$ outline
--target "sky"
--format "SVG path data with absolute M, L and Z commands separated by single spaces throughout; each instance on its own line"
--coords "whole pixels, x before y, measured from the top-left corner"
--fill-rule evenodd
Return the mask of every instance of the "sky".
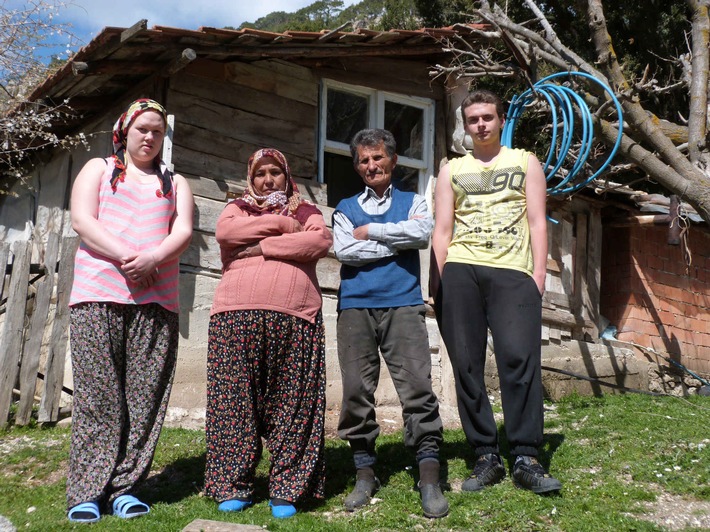
M 128 28 L 142 19 L 147 19 L 149 29 L 157 25 L 175 27 L 183 29 L 196 29 L 201 26 L 221 28 L 227 26 L 237 27 L 245 22 L 252 22 L 275 11 L 294 12 L 315 2 L 316 0 L 154 0 L 70 0 L 72 5 L 63 10 L 58 18 L 63 22 L 69 22 L 72 26 L 72 32 L 86 44 L 104 28 L 108 26 Z M 360 0 L 343 0 L 345 8 Z

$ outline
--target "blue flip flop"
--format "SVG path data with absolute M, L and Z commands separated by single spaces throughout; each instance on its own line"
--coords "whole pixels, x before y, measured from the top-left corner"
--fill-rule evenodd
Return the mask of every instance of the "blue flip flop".
M 97 503 L 91 500 L 90 502 L 80 503 L 69 510 L 68 515 L 68 521 L 86 523 L 91 523 L 99 521 L 100 517 L 100 511 Z
M 113 515 L 126 519 L 140 516 L 149 513 L 150 509 L 148 505 L 142 502 L 135 497 L 127 494 L 117 497 L 113 502 Z

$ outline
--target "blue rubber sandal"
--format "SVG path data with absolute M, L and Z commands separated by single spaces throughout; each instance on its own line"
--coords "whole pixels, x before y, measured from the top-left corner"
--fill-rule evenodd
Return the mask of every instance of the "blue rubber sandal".
M 297 513 L 296 507 L 290 504 L 282 505 L 274 505 L 270 500 L 269 505 L 271 507 L 272 517 L 281 519 L 285 518 L 289 518 L 293 516 Z
M 68 521 L 84 523 L 91 523 L 99 521 L 100 517 L 100 511 L 97 503 L 93 501 L 81 503 L 68 510 Z
M 238 512 L 243 510 L 252 505 L 254 503 L 250 500 L 246 501 L 237 499 L 231 499 L 221 502 L 218 507 L 218 510 L 224 512 Z
M 116 498 L 113 502 L 113 515 L 126 519 L 140 516 L 149 513 L 150 509 L 148 505 L 142 502 L 135 497 L 127 494 L 128 495 L 122 495 Z

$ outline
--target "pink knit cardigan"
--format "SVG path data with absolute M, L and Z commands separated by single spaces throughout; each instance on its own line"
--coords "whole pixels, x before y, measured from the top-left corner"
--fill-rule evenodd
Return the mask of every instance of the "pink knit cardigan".
M 221 280 L 215 292 L 211 314 L 234 310 L 273 310 L 296 316 L 313 322 L 322 306 L 322 298 L 316 274 L 317 260 L 326 256 L 333 240 L 321 214 L 312 214 L 302 226 L 295 218 L 274 214 L 256 216 L 248 215 L 233 202 L 228 204 L 218 219 L 216 231 L 216 239 L 220 246 L 223 266 Z M 259 241 L 263 255 L 232 261 L 230 254 L 234 248 Z

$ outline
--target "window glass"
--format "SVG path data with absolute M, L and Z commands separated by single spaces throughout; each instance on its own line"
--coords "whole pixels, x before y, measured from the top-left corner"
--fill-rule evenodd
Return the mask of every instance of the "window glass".
M 364 190 L 364 184 L 362 179 L 355 171 L 353 166 L 352 157 L 325 152 L 324 155 L 324 174 L 326 178 L 327 186 L 327 197 L 329 206 L 335 207 L 340 200 L 354 195 Z
M 400 190 L 411 192 L 418 192 L 418 185 L 419 173 L 418 169 L 406 167 L 398 164 L 393 171 L 392 180 L 393 185 Z
M 328 89 L 327 94 L 327 123 L 326 139 L 334 141 L 349 144 L 350 140 L 358 131 L 367 127 L 368 115 L 368 98 L 364 96 L 332 89 Z
M 423 159 L 423 110 L 418 108 L 391 101 L 385 101 L 385 107 L 384 128 L 392 132 L 397 142 L 397 154 L 416 159 Z

